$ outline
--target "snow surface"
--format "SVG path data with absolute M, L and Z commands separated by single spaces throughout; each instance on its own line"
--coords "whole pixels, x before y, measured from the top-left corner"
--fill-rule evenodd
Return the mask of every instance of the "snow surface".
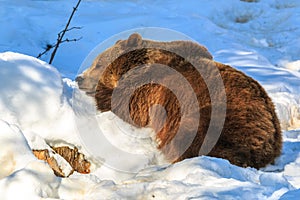
M 76 0 L 66 1 L 0 0 L 0 53 L 0 81 L 1 85 L 0 104 L 0 199 L 298 199 L 300 194 L 300 36 L 300 2 L 296 0 L 263 0 L 251 3 L 235 0 L 217 1 L 219 0 L 185 1 L 104 1 L 88 0 L 82 2 L 72 22 L 73 26 L 82 26 L 82 29 L 68 32 L 68 38 L 83 37 L 80 41 L 62 44 L 52 66 L 31 56 L 37 56 L 47 44 L 55 42 L 57 34 L 63 27 Z M 146 156 L 144 162 L 138 163 L 123 157 L 122 162 L 130 167 L 136 167 L 141 170 L 136 174 L 120 173 L 109 166 L 98 162 L 83 144 L 78 131 L 78 121 L 72 107 L 72 93 L 76 86 L 73 81 L 82 62 L 89 52 L 97 45 L 114 34 L 133 28 L 149 26 L 169 28 L 185 33 L 208 48 L 216 60 L 233 66 L 259 81 L 266 89 L 276 105 L 277 111 L 282 124 L 284 140 L 282 155 L 277 159 L 275 164 L 260 170 L 249 168 L 242 168 L 232 165 L 225 160 L 202 156 L 171 165 L 150 165 L 153 158 L 158 157 L 157 152 Z M 84 175 L 76 173 L 65 179 L 56 177 L 48 166 L 34 157 L 30 148 L 41 149 L 49 147 L 45 143 L 75 145 L 93 161 L 92 174 Z M 104 130 L 110 129 L 117 134 L 109 138 L 119 147 L 130 151 L 131 144 L 118 140 L 118 130 L 113 123 L 123 123 L 110 113 L 100 116 L 104 122 L 100 127 Z M 145 143 L 135 143 L 135 148 L 152 148 L 152 140 Z M 130 126 L 124 126 L 125 130 L 134 134 Z M 41 58 L 48 62 L 49 53 Z M 110 150 L 110 155 L 118 153 Z

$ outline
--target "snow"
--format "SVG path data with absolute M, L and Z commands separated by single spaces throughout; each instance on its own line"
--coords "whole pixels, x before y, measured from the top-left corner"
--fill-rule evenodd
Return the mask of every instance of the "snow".
M 47 164 L 39 161 L 33 161 L 23 168 L 0 180 L 0 185 L 1 199 L 32 199 L 51 198 L 58 198 L 57 190 L 59 186 L 60 181 L 53 173 L 51 169 Z
M 233 0 L 221 1 L 213 0 L 193 1 L 186 2 L 182 1 L 105 1 L 87 0 L 82 2 L 72 22 L 72 26 L 83 26 L 78 30 L 72 30 L 66 34 L 69 39 L 83 37 L 79 42 L 64 43 L 60 48 L 52 66 L 46 63 L 50 57 L 49 53 L 42 57 L 43 61 L 35 58 L 47 44 L 55 42 L 57 34 L 63 27 L 76 1 L 65 1 L 0 0 L 0 69 L 0 199 L 231 199 L 298 199 L 300 192 L 300 50 L 300 2 L 296 0 L 269 0 L 250 2 Z M 159 153 L 155 150 L 152 138 L 138 138 L 130 136 L 140 134 L 152 134 L 151 130 L 143 129 L 134 129 L 123 122 L 111 113 L 104 113 L 95 118 L 88 118 L 96 112 L 91 99 L 87 99 L 74 110 L 74 95 L 81 95 L 76 93 L 76 85 L 73 81 L 77 73 L 82 71 L 81 64 L 92 49 L 100 43 L 117 33 L 134 28 L 150 27 L 170 28 L 183 33 L 207 47 L 217 61 L 229 64 L 251 76 L 262 84 L 274 102 L 282 125 L 284 141 L 282 154 L 274 164 L 262 169 L 242 168 L 232 165 L 226 160 L 203 156 L 182 161 L 173 165 L 167 165 Z M 76 146 L 92 161 L 91 174 L 86 175 L 75 173 L 68 178 L 59 178 L 55 176 L 49 166 L 33 156 L 31 149 L 49 149 L 49 144 Z M 108 143 L 95 138 L 95 143 L 102 141 L 98 146 L 102 145 L 103 151 L 98 154 L 83 144 L 84 137 L 77 132 L 86 131 L 86 135 L 95 133 L 100 130 Z M 128 138 L 120 139 L 120 133 L 129 132 Z M 59 164 L 68 172 L 68 166 L 60 159 Z M 104 158 L 106 163 L 100 163 L 98 157 Z M 152 149 L 151 153 L 146 153 L 145 149 Z M 116 170 L 122 165 L 123 172 Z M 77 112 L 88 114 L 79 116 Z
M 0 162 L 1 170 L 0 174 L 0 178 L 3 178 L 9 175 L 13 172 L 20 169 L 24 168 L 27 164 L 28 162 L 34 158 L 32 154 L 29 146 L 24 136 L 17 126 L 8 123 L 2 120 L 0 120 L 1 133 L 1 143 Z M 17 149 L 20 151 L 15 151 Z

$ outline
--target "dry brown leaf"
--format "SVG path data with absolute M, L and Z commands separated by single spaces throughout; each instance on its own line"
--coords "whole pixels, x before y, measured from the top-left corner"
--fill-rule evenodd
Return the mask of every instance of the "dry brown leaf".
M 73 173 L 75 171 L 79 172 L 80 173 L 86 174 L 90 173 L 90 169 L 91 163 L 87 160 L 85 158 L 84 154 L 80 153 L 76 147 L 73 149 L 67 146 L 64 146 L 60 147 L 50 147 L 52 148 L 54 152 L 52 153 L 56 153 L 58 154 L 68 162 L 73 169 L 70 174 L 64 174 L 63 170 L 60 168 L 55 158 L 51 156 L 50 157 L 49 150 L 45 149 L 39 150 L 33 150 L 33 153 L 38 159 L 46 161 L 52 169 L 54 171 L 55 175 L 62 177 L 67 177 Z

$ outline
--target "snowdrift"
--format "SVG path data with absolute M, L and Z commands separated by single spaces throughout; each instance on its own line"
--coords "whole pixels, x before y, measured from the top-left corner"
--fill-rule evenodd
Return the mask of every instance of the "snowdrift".
M 285 193 L 285 198 L 297 193 L 296 188 L 300 187 L 299 174 L 295 173 L 300 167 L 300 142 L 299 131 L 286 131 L 283 153 L 274 165 L 270 166 L 263 170 L 257 170 L 249 168 L 242 168 L 231 165 L 228 161 L 204 156 L 183 161 L 173 165 L 155 166 L 141 170 L 140 172 L 126 179 L 111 177 L 102 175 L 107 172 L 98 165 L 94 166 L 93 173 L 86 175 L 75 173 L 68 178 L 63 179 L 55 176 L 49 166 L 43 162 L 36 159 L 31 152 L 31 148 L 44 148 L 47 142 L 67 142 L 81 146 L 81 142 L 76 135 L 76 127 L 74 123 L 74 114 L 70 102 L 70 92 L 74 86 L 70 80 L 62 79 L 56 69 L 44 62 L 32 57 L 16 53 L 8 52 L 0 54 L 0 64 L 1 68 L 0 77 L 2 88 L 0 95 L 0 125 L 1 129 L 0 146 L 0 164 L 1 168 L 0 177 L 0 193 L 1 199 L 37 199 L 41 198 L 66 199 L 146 199 L 154 198 L 161 199 L 184 199 L 190 197 L 212 199 L 236 198 L 243 199 L 247 198 L 260 199 L 268 198 L 277 199 Z

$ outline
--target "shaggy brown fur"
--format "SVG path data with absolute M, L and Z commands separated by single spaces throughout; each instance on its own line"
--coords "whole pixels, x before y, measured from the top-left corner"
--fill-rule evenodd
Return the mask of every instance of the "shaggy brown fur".
M 95 94 L 98 109 L 103 112 L 112 110 L 115 114 L 124 120 L 136 126 L 141 127 L 149 126 L 155 128 L 158 147 L 170 162 L 176 162 L 184 159 L 198 156 L 211 120 L 212 105 L 206 81 L 213 83 L 216 77 L 212 69 L 217 67 L 223 80 L 227 99 L 227 106 L 225 123 L 217 143 L 208 155 L 228 159 L 231 163 L 239 166 L 261 168 L 274 161 L 276 157 L 280 155 L 282 142 L 280 125 L 272 102 L 265 91 L 258 82 L 229 66 L 213 61 L 211 56 L 205 48 L 195 43 L 185 41 L 163 42 L 156 42 L 142 39 L 138 34 L 133 34 L 126 40 L 118 41 L 115 45 L 98 56 L 93 65 L 77 80 L 80 88 L 86 90 L 88 94 Z M 151 77 L 157 77 L 163 82 L 173 83 L 177 81 L 172 75 L 168 75 L 163 71 L 154 71 L 150 69 L 157 64 L 165 65 L 179 72 L 190 84 L 193 90 L 187 91 L 180 87 L 171 90 L 165 86 L 151 82 Z M 158 111 L 151 112 L 151 106 L 158 104 L 165 108 L 167 116 L 163 126 Z M 186 102 L 196 94 L 199 111 L 187 103 L 181 103 L 177 100 L 182 98 Z M 205 69 L 208 75 L 204 79 L 189 61 L 195 63 Z M 149 76 L 149 83 L 140 87 L 132 94 L 131 90 L 134 85 L 139 85 L 139 81 L 145 81 Z M 113 111 L 111 105 L 111 97 L 115 89 L 119 89 L 114 104 Z M 131 95 L 129 105 L 122 101 L 124 96 Z M 191 128 L 194 124 L 198 124 L 198 129 L 195 136 Z M 137 72 L 127 73 L 132 68 L 139 68 L 143 73 Z M 187 110 L 187 117 L 182 119 L 182 110 Z M 218 105 L 214 105 L 217 109 L 222 107 L 222 101 Z M 129 106 L 130 117 L 125 114 Z M 124 79 L 133 81 L 121 84 Z M 178 129 L 181 125 L 182 131 L 178 133 Z M 200 121 L 196 116 L 200 112 Z M 192 144 L 187 141 L 192 137 Z M 214 94 L 217 98 L 222 94 Z M 184 55 L 184 58 L 178 55 Z M 97 79 L 97 88 L 95 83 Z

